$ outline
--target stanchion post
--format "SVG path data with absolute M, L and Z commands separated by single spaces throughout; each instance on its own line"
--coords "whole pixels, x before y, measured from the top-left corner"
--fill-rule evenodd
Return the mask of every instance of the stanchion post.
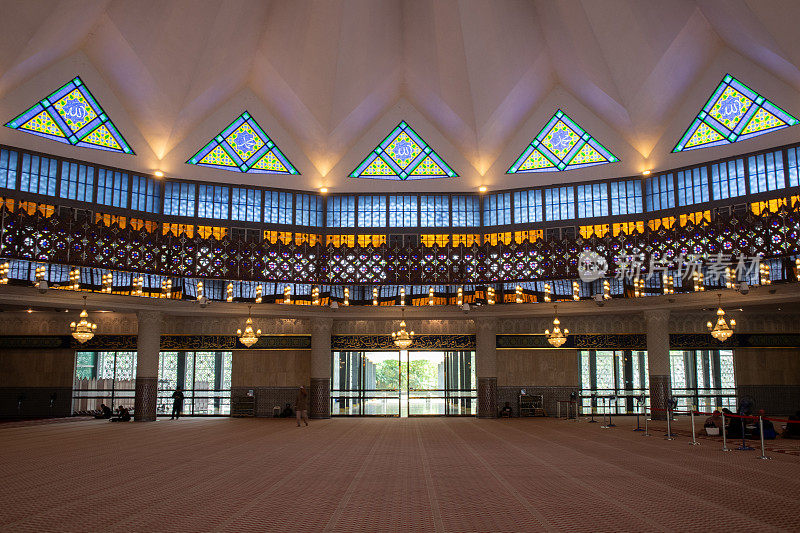
M 689 444 L 695 446 L 700 444 L 700 443 L 696 441 L 695 417 L 695 406 L 692 406 L 691 415 L 692 438 L 692 442 Z
M 763 426 L 763 417 L 759 414 L 759 429 L 760 437 L 761 451 L 761 455 L 758 459 L 766 460 L 771 459 L 765 455 L 764 431 Z
M 667 433 L 666 440 L 674 440 L 674 439 L 671 432 L 671 414 L 672 416 L 671 408 L 668 407 L 667 412 Z
M 731 451 L 727 446 L 726 432 L 725 415 L 724 411 L 721 412 L 722 420 L 722 439 L 723 445 L 722 450 L 723 452 L 727 452 Z
M 557 418 L 561 419 L 560 412 L 560 405 L 561 405 L 560 401 L 557 401 Z
M 754 450 L 754 448 L 747 445 L 746 442 L 746 434 L 745 415 L 739 415 L 741 416 L 740 420 L 741 424 L 742 440 L 742 445 L 736 448 L 736 450 L 741 451 L 745 451 Z
M 644 414 L 645 424 L 645 428 L 643 436 L 650 437 L 651 435 L 649 434 L 648 427 L 648 422 L 647 409 L 645 405 Z

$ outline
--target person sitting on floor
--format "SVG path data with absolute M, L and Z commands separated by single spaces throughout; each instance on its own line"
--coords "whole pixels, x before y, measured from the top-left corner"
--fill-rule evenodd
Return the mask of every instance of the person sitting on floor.
M 513 411 L 511 405 L 510 407 L 510 402 L 505 402 L 505 404 L 501 409 L 499 413 L 500 418 L 501 417 L 506 417 L 510 418 L 512 415 Z
M 722 420 L 720 411 L 714 410 L 711 416 L 707 418 L 704 422 L 703 427 L 706 428 L 714 428 L 718 431 L 721 431 L 722 427 Z
M 112 417 L 112 413 L 111 409 L 107 406 L 105 404 L 101 403 L 100 408 L 100 413 L 96 414 L 95 417 L 97 419 L 109 419 Z
M 800 409 L 796 413 L 788 418 L 789 422 L 786 427 L 782 435 L 783 438 L 800 439 Z
M 118 417 L 110 420 L 112 422 L 127 422 L 131 420 L 131 416 L 129 410 L 123 406 L 121 404 L 118 409 Z
M 777 433 L 772 422 L 769 420 L 762 420 L 765 440 L 773 440 L 777 437 Z M 759 428 L 758 421 L 756 418 L 756 426 L 753 432 L 753 438 L 757 439 L 760 438 L 760 433 Z M 765 410 L 761 409 L 758 411 L 758 415 L 762 418 L 766 416 Z
M 286 403 L 285 407 L 284 408 L 280 413 L 279 417 L 284 418 L 291 418 L 294 414 L 293 410 L 291 406 L 291 403 Z

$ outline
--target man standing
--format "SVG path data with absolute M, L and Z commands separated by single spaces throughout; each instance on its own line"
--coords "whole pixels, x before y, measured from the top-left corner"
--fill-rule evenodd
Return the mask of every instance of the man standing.
M 175 391 L 172 395 L 173 401 L 172 415 L 170 419 L 179 419 L 181 411 L 183 405 L 184 395 L 181 390 L 181 386 L 177 386 Z
M 300 427 L 301 418 L 306 426 L 308 426 L 307 405 L 307 398 L 308 394 L 304 386 L 302 384 L 299 388 L 296 399 L 296 408 L 297 426 Z

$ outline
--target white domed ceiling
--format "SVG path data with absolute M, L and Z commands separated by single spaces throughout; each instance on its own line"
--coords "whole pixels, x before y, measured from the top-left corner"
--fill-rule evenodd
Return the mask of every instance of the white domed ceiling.
M 0 35 L 0 119 L 5 123 L 78 75 L 86 83 L 137 155 L 104 152 L 57 143 L 7 128 L 0 128 L 0 143 L 146 172 L 160 169 L 175 177 L 300 189 L 327 187 L 332 191 L 470 191 L 481 185 L 501 189 L 567 181 L 635 175 L 646 169 L 666 169 L 800 140 L 800 127 L 787 128 L 734 144 L 679 153 L 670 152 L 727 72 L 793 115 L 800 116 L 800 35 L 793 26 L 800 17 L 800 3 L 791 0 L 641 1 L 635 0 L 493 1 L 473 0 L 219 1 L 53 2 L 3 0 L 4 31 Z M 564 172 L 509 174 L 505 173 L 559 108 L 621 161 Z M 247 174 L 185 164 L 246 110 L 301 175 Z M 348 177 L 381 141 L 404 120 L 460 177 L 409 181 L 368 180 Z

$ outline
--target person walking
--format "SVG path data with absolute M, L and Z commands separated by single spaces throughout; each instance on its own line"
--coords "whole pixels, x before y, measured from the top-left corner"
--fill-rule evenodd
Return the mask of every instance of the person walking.
M 296 411 L 297 426 L 300 427 L 301 425 L 301 418 L 305 425 L 308 426 L 307 406 L 308 400 L 308 394 L 304 386 L 302 384 L 297 392 L 295 409 Z
M 184 399 L 184 395 L 181 390 L 181 386 L 177 386 L 175 391 L 172 395 L 173 401 L 172 415 L 170 420 L 179 419 L 183 404 Z

